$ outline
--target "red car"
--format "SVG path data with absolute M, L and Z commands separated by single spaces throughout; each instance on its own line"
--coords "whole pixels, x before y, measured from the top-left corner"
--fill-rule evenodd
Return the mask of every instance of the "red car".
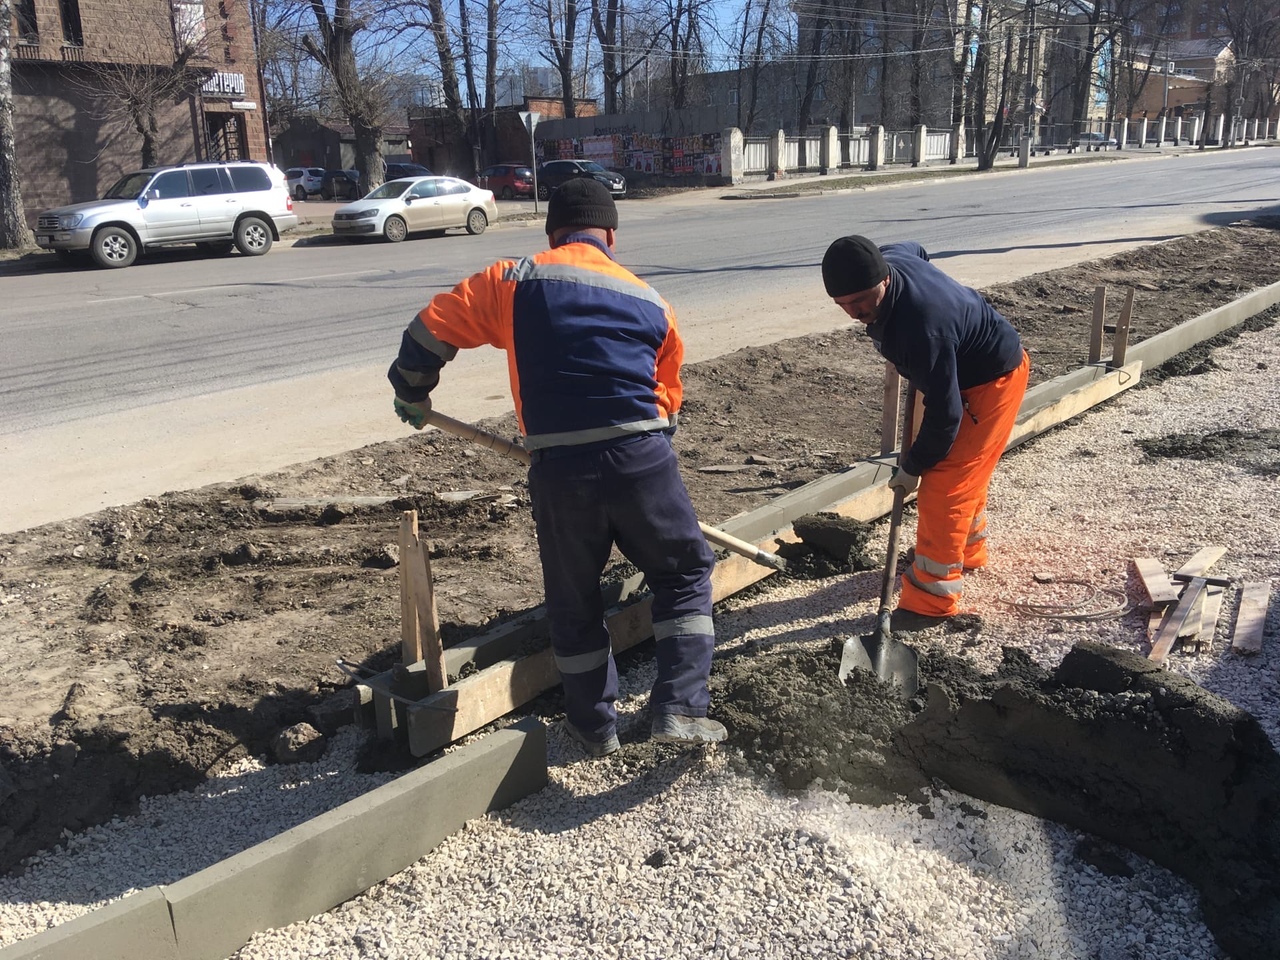
M 533 173 L 529 166 L 517 163 L 500 163 L 485 169 L 477 179 L 477 185 L 492 192 L 501 199 L 508 200 L 518 197 L 532 197 L 534 188 Z

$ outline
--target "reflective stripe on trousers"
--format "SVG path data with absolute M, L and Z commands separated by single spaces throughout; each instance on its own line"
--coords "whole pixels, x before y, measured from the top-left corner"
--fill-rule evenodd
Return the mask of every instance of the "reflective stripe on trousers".
M 954 443 L 944 459 L 922 474 L 917 494 L 918 521 L 915 559 L 903 576 L 899 607 L 913 612 L 934 617 L 952 616 L 961 609 L 963 570 L 987 565 L 986 502 L 989 482 L 1014 426 L 1029 376 L 1029 359 L 1024 350 L 1022 363 L 1013 371 L 993 381 L 962 392 L 966 410 Z
M 653 595 L 652 608 L 658 675 L 650 698 L 651 711 L 704 716 L 710 700 L 707 685 L 714 642 L 710 577 L 715 558 L 700 530 L 668 437 L 658 432 L 601 449 L 536 459 L 528 473 L 542 566 L 552 650 L 564 685 L 566 715 L 572 724 L 592 739 L 604 740 L 616 729 L 617 674 L 605 626 L 600 577 L 614 544 L 642 572 Z

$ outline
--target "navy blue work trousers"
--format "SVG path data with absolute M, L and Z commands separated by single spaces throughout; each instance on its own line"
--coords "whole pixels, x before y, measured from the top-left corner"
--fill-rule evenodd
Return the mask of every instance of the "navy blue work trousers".
M 542 566 L 551 644 L 563 682 L 568 720 L 585 735 L 601 742 L 615 732 L 618 679 L 605 622 L 600 580 L 613 545 L 643 573 L 653 596 L 652 607 L 658 675 L 650 697 L 650 712 L 705 717 L 709 702 L 707 684 L 714 642 L 710 577 L 715 557 L 701 532 L 668 435 L 653 432 L 599 449 L 557 448 L 535 456 L 528 476 Z

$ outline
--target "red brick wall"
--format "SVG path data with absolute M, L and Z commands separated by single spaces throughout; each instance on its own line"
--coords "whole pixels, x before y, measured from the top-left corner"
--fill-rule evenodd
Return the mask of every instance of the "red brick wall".
M 77 63 L 100 61 L 171 64 L 175 55 L 169 0 L 79 0 L 84 47 L 65 46 L 58 0 L 34 0 L 40 40 L 38 47 L 15 46 L 12 60 L 19 173 L 26 215 L 31 223 L 43 208 L 99 197 L 120 175 L 141 166 L 141 138 L 129 123 L 106 119 L 86 88 L 93 88 L 93 74 Z M 268 160 L 265 107 L 255 59 L 248 0 L 205 0 L 206 46 L 194 63 L 207 69 L 244 75 L 246 100 L 255 103 L 256 110 L 238 112 L 245 129 L 248 159 Z M 231 98 L 197 98 L 164 105 L 158 118 L 161 131 L 156 151 L 160 163 L 177 163 L 206 157 L 202 110 L 228 111 Z

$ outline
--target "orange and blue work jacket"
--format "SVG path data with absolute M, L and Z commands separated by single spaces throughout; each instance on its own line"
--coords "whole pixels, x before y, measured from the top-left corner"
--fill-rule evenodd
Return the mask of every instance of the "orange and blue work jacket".
M 441 368 L 461 349 L 488 344 L 505 351 L 517 417 L 529 450 L 602 443 L 674 426 L 683 395 L 679 372 L 684 353 L 673 310 L 651 287 L 616 262 L 606 244 L 587 234 L 571 234 L 557 247 L 519 261 L 501 260 L 432 299 L 405 330 L 399 354 L 388 375 L 399 398 L 411 402 L 423 401 L 437 385 Z

